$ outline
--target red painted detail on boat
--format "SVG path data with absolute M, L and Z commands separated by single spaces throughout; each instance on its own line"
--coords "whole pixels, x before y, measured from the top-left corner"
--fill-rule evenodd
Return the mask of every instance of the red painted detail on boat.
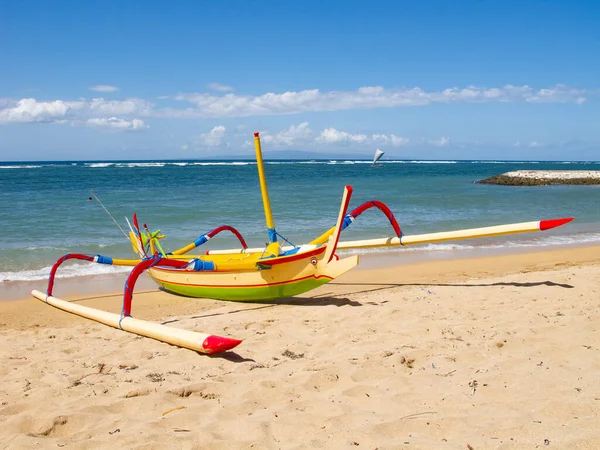
M 363 204 L 351 211 L 348 215 L 355 219 L 364 212 L 369 209 L 373 207 L 377 207 L 387 217 L 395 232 L 397 237 L 401 237 L 402 235 L 401 229 L 394 215 L 387 205 L 381 202 L 376 200 L 372 200 Z
M 257 271 L 257 268 L 249 268 L 241 270 L 236 268 L 226 269 L 219 269 L 217 266 L 217 269 L 213 271 L 207 271 L 202 273 L 206 274 L 210 274 L 214 275 L 219 274 L 244 273 Z M 171 269 L 160 265 L 152 267 L 152 270 L 157 270 L 165 272 L 178 273 L 183 272 L 180 270 L 175 270 L 181 268 L 177 265 L 175 269 Z M 264 262 L 270 260 L 257 260 L 256 262 L 262 265 L 275 265 L 278 263 L 271 263 L 267 264 Z M 181 262 L 183 267 L 188 264 L 189 264 L 191 260 L 175 260 Z M 281 263 L 287 263 L 294 262 L 294 260 L 286 259 L 285 261 L 281 261 Z M 304 259 L 308 254 L 302 254 L 302 258 L 296 258 L 299 260 Z M 186 274 L 198 273 L 199 272 L 190 271 Z
M 207 354 L 212 354 L 232 349 L 238 345 L 243 341 L 241 340 L 227 338 L 214 335 L 209 335 L 204 341 L 202 346 Z
M 574 218 L 572 217 L 570 218 L 564 218 L 558 219 L 544 220 L 540 221 L 539 226 L 540 231 L 544 231 L 550 229 L 561 226 L 567 223 L 572 221 Z
M 326 248 L 325 246 L 321 246 L 321 247 L 305 252 L 287 256 L 273 258 L 271 259 L 261 259 L 257 260 L 257 263 L 268 265 L 276 265 L 295 261 L 303 259 L 308 257 L 317 255 L 324 252 Z
M 212 284 L 207 284 L 181 283 L 176 281 L 166 280 L 157 276 L 161 272 L 172 272 L 174 271 L 156 266 L 148 270 L 154 273 L 150 275 L 158 281 L 161 282 L 174 285 L 198 288 L 226 288 L 230 289 L 235 288 L 235 289 L 246 288 L 258 288 L 288 284 L 294 283 L 313 278 L 313 279 L 318 280 L 325 277 L 331 281 L 333 278 L 326 275 L 310 275 L 308 276 L 280 282 L 265 282 L 261 284 L 241 285 L 236 285 L 226 284 L 222 285 Z
M 137 232 L 137 236 L 139 244 L 139 245 L 143 253 L 146 257 L 148 256 L 145 251 L 142 237 L 138 222 L 137 216 L 136 213 L 133 213 L 133 220 L 135 231 Z
M 133 214 L 133 219 L 134 225 L 138 233 L 140 233 L 137 217 L 136 213 Z
M 154 258 L 144 259 L 133 268 L 128 277 L 125 283 L 124 291 L 123 304 L 122 310 L 124 315 L 129 316 L 131 315 L 131 306 L 135 284 L 139 276 L 145 271 L 153 267 L 162 266 L 174 267 L 181 268 L 188 264 L 189 262 L 158 257 L 152 257 Z
M 254 136 L 257 137 L 259 137 L 259 132 L 254 132 Z
M 82 254 L 67 254 L 57 260 L 51 269 L 48 282 L 47 293 L 48 296 L 52 296 L 52 294 L 54 283 L 55 275 L 58 268 L 64 261 L 71 259 L 76 259 L 88 261 L 92 262 L 94 258 L 93 256 Z
M 240 234 L 238 230 L 231 226 L 227 225 L 223 225 L 214 229 L 207 233 L 206 232 L 206 237 L 211 238 L 223 231 L 229 231 L 233 233 L 238 239 L 244 249 L 246 249 L 247 245 L 241 234 Z M 208 251 L 205 253 L 208 254 Z

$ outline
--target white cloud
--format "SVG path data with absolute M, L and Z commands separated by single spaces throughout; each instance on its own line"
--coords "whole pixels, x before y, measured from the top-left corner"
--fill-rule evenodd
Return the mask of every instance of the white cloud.
M 380 86 L 369 86 L 367 87 L 361 87 L 356 91 L 360 94 L 371 95 L 378 95 L 384 92 L 384 88 Z
M 85 121 L 83 125 L 87 126 L 100 128 L 107 129 L 127 131 L 137 131 L 149 128 L 149 126 L 139 119 L 127 120 L 114 117 L 109 118 L 92 118 Z
M 462 89 L 455 87 L 433 92 L 427 92 L 419 88 L 386 89 L 380 86 L 371 86 L 361 87 L 355 91 L 338 91 L 322 92 L 317 89 L 296 92 L 268 93 L 258 96 L 227 94 L 221 96 L 205 93 L 181 93 L 171 98 L 193 104 L 193 109 L 166 108 L 156 113 L 172 117 L 239 117 L 265 115 L 290 114 L 314 111 L 326 111 L 385 108 L 426 105 L 437 103 L 479 103 L 502 102 L 553 103 L 581 103 L 585 101 L 586 90 L 572 88 L 560 84 L 550 88 L 536 90 L 526 85 L 522 86 L 507 85 L 500 88 L 486 88 L 471 86 Z
M 142 99 L 108 100 L 98 98 L 89 100 L 64 101 L 60 100 L 39 102 L 33 98 L 27 98 L 12 102 L 6 103 L 0 111 L 0 122 L 18 122 L 22 123 L 43 122 L 64 123 L 69 120 L 75 120 L 84 121 L 89 118 L 94 118 L 100 116 L 112 117 L 118 115 L 149 115 L 153 107 L 152 103 Z
M 392 143 L 393 146 L 404 146 L 406 145 L 411 141 L 407 138 L 395 136 L 394 134 L 390 135 L 390 136 Z
M 38 102 L 32 98 L 26 98 L 18 101 L 14 104 L 8 104 L 4 109 L 0 110 L 0 122 L 52 122 L 64 119 L 76 110 L 80 110 L 85 106 L 83 101 L 66 102 L 59 100 L 48 102 Z
M 308 122 L 303 122 L 298 125 L 292 125 L 288 128 L 275 133 L 267 131 L 262 131 L 260 135 L 263 143 L 272 145 L 291 146 L 300 146 L 305 147 L 317 145 L 324 145 L 335 144 L 349 146 L 375 145 L 400 147 L 408 145 L 410 142 L 409 138 L 400 137 L 393 134 L 373 134 L 351 133 L 346 131 L 338 130 L 332 127 L 326 128 L 316 135 L 309 127 Z M 245 141 L 243 147 L 253 147 L 253 142 L 249 141 Z
M 100 92 L 114 92 L 119 90 L 119 88 L 115 86 L 105 85 L 97 85 L 89 88 L 90 90 Z
M 374 134 L 373 136 L 372 134 L 372 139 L 377 142 L 378 141 L 385 143 L 389 143 L 389 139 L 387 135 L 381 134 Z
M 226 128 L 221 125 L 214 127 L 210 132 L 201 134 L 202 142 L 206 145 L 212 147 L 216 147 L 220 146 L 222 141 L 226 134 Z
M 268 144 L 285 145 L 289 146 L 307 142 L 310 138 L 312 134 L 312 130 L 308 126 L 308 122 L 302 122 L 297 126 L 291 125 L 288 129 L 280 131 L 278 134 L 272 135 L 266 131 L 261 134 L 261 140 Z
M 333 128 L 327 128 L 321 132 L 321 133 L 316 139 L 317 143 L 332 144 L 330 143 L 362 144 L 393 145 L 391 146 L 398 147 L 408 145 L 410 141 L 408 138 L 400 137 L 393 134 L 373 134 L 369 135 L 365 134 L 355 134 Z
M 129 115 L 133 114 L 140 115 L 150 115 L 153 105 L 146 100 L 133 98 L 134 99 L 116 100 L 106 100 L 102 98 L 95 98 L 88 102 L 85 102 L 86 109 L 93 114 L 110 115 Z
M 209 83 L 207 86 L 209 89 L 224 92 L 233 91 L 234 89 L 233 87 L 225 85 L 218 83 Z
M 531 148 L 539 147 L 542 145 L 540 144 L 536 141 L 533 141 L 527 146 Z
M 321 132 L 320 136 L 316 138 L 317 142 L 326 143 L 341 143 L 345 142 L 354 143 L 363 143 L 367 141 L 367 136 L 363 134 L 353 134 L 343 131 L 336 130 L 335 128 L 327 128 Z
M 0 102 L 0 122 L 50 122 L 68 119 L 84 120 L 100 116 L 110 117 L 121 115 L 129 115 L 186 118 L 242 117 L 267 115 L 294 114 L 305 112 L 355 110 L 379 108 L 393 108 L 435 104 L 507 102 L 538 103 L 573 103 L 580 104 L 586 101 L 586 95 L 598 94 L 594 91 L 573 88 L 560 84 L 550 88 L 534 89 L 526 85 L 522 86 L 507 85 L 500 88 L 484 88 L 472 86 L 462 89 L 454 87 L 439 91 L 427 92 L 419 88 L 386 89 L 380 86 L 363 86 L 354 91 L 336 91 L 322 92 L 317 89 L 296 92 L 270 93 L 256 96 L 228 93 L 221 95 L 205 93 L 184 93 L 173 96 L 161 97 L 161 100 L 177 100 L 187 102 L 193 106 L 185 108 L 158 108 L 148 100 L 133 98 L 118 100 L 93 99 L 41 101 L 31 98 L 25 98 L 17 101 L 4 99 Z M 212 82 L 210 88 L 224 91 L 231 87 Z M 93 86 L 105 91 L 116 86 Z
M 102 98 L 72 100 L 39 101 L 34 98 L 24 98 L 17 101 L 4 99 L 0 100 L 0 122 L 53 122 L 70 119 L 83 121 L 95 117 L 109 117 L 125 115 L 183 118 L 211 118 L 293 114 L 305 112 L 355 110 L 379 108 L 392 108 L 436 104 L 504 102 L 541 103 L 584 103 L 587 95 L 598 95 L 597 91 L 572 88 L 564 85 L 536 90 L 526 85 L 522 86 L 507 85 L 500 88 L 486 88 L 471 86 L 462 89 L 454 87 L 438 91 L 427 92 L 419 88 L 386 89 L 380 86 L 361 87 L 354 91 L 336 91 L 322 92 L 317 89 L 296 92 L 270 93 L 256 96 L 227 93 L 220 95 L 208 93 L 183 93 L 173 96 L 160 97 L 159 101 L 179 100 L 189 103 L 191 107 L 177 108 L 172 107 L 160 108 L 146 99 L 130 98 L 122 100 L 106 100 Z M 209 87 L 222 91 L 232 88 L 213 82 Z M 100 85 L 92 87 L 106 91 L 117 87 Z M 337 139 L 332 135 L 323 139 Z
M 388 135 L 382 134 L 372 134 L 371 139 L 375 142 L 380 142 L 383 144 L 390 144 L 396 147 L 404 146 L 409 144 L 410 140 L 407 138 L 397 136 L 393 134 Z
M 433 145 L 437 147 L 441 147 L 448 146 L 450 142 L 450 139 L 447 137 L 442 137 L 439 139 L 428 141 L 428 143 Z

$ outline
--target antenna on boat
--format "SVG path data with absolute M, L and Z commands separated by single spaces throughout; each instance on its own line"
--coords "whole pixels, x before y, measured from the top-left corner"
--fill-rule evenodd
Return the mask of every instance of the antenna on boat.
M 129 237 L 107 209 L 96 195 L 93 190 L 89 190 L 93 196 L 98 202 L 102 207 L 117 226 L 121 231 L 125 237 L 125 238 L 129 240 Z

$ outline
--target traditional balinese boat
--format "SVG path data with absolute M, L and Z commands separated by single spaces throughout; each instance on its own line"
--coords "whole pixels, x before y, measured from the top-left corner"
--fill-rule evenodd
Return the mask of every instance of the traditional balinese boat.
M 379 149 L 376 149 L 375 153 L 373 158 L 372 167 L 380 167 L 383 165 L 377 163 L 385 153 L 385 152 Z
M 340 276 L 358 265 L 357 254 L 339 259 L 336 249 L 347 249 L 398 246 L 528 232 L 543 231 L 560 226 L 572 220 L 568 218 L 537 221 L 445 232 L 405 236 L 392 212 L 383 202 L 372 200 L 347 213 L 353 190 L 351 186 L 345 186 L 336 225 L 306 245 L 294 246 L 282 246 L 273 220 L 264 169 L 259 133 L 254 133 L 254 140 L 258 172 L 269 241 L 264 247 L 248 248 L 241 234 L 234 227 L 226 225 L 214 229 L 182 248 L 172 252 L 165 252 L 159 241 L 165 237 L 159 231 L 151 232 L 144 223 L 144 232 L 140 228 L 137 215 L 133 214 L 133 226 L 127 221 L 130 229 L 129 236 L 133 249 L 139 256 L 134 259 L 115 259 L 100 255 L 67 254 L 59 259 L 51 269 L 47 292 L 31 291 L 35 297 L 64 310 L 125 330 L 206 353 L 213 353 L 233 348 L 242 341 L 182 330 L 133 319 L 131 313 L 133 293 L 136 280 L 144 271 L 166 291 L 190 297 L 235 301 L 264 301 L 294 296 L 314 289 Z M 71 304 L 52 296 L 55 275 L 60 265 L 70 259 L 75 259 L 104 264 L 133 266 L 125 285 L 122 313 L 118 315 Z M 366 210 L 374 207 L 386 214 L 396 236 L 388 238 L 340 242 L 341 232 Z M 191 251 L 223 231 L 230 231 L 240 240 L 241 249 L 207 251 L 201 255 L 191 255 Z

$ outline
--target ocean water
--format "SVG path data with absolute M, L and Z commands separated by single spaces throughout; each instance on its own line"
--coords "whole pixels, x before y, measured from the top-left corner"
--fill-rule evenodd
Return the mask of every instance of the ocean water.
M 236 227 L 252 247 L 265 245 L 267 235 L 256 165 L 253 161 L 103 161 L 90 162 L 55 162 L 0 163 L 0 287 L 6 282 L 46 279 L 53 262 L 66 253 L 83 253 L 128 258 L 133 256 L 131 245 L 99 203 L 89 199 L 91 189 L 124 230 L 128 230 L 125 219 L 136 212 L 141 223 L 146 223 L 151 230 L 160 229 L 167 237 L 162 242 L 165 250 L 175 250 L 223 223 Z M 354 189 L 350 209 L 374 198 L 387 204 L 396 216 L 404 234 L 408 235 L 564 217 L 576 217 L 574 222 L 553 231 L 398 248 L 391 251 L 400 258 L 413 252 L 432 255 L 444 253 L 458 256 L 470 250 L 489 251 L 600 243 L 600 186 L 564 186 L 518 187 L 483 185 L 474 182 L 490 176 L 519 169 L 560 170 L 600 170 L 600 162 L 385 161 L 383 167 L 372 168 L 369 161 L 340 160 L 280 161 L 265 159 L 265 169 L 274 219 L 278 232 L 294 244 L 306 243 L 335 224 L 344 185 L 352 185 Z M 362 214 L 342 235 L 342 240 L 393 236 L 393 230 L 380 210 L 372 209 Z M 75 262 L 61 266 L 59 277 L 73 277 L 130 270 L 125 268 Z M 223 232 L 200 249 L 235 248 L 239 245 L 231 234 Z

